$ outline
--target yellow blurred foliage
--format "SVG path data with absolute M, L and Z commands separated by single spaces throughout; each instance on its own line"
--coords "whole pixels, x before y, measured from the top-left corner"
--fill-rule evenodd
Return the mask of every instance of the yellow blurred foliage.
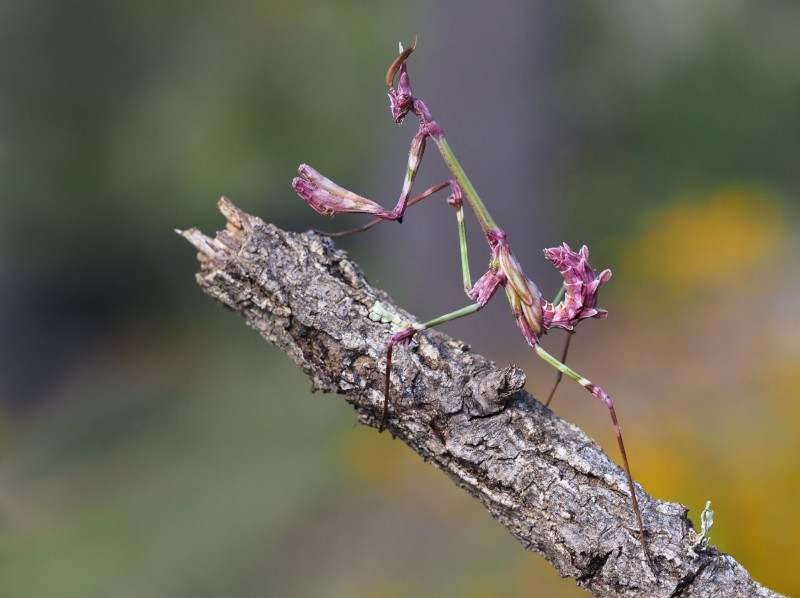
M 651 285 L 669 300 L 681 299 L 710 285 L 733 284 L 777 251 L 783 233 L 779 205 L 773 194 L 763 190 L 728 187 L 714 193 L 704 201 L 675 203 L 667 208 L 649 216 L 642 235 L 627 252 L 627 267 L 641 283 Z
M 353 429 L 348 429 L 346 434 L 342 434 L 340 446 L 342 454 L 342 461 L 349 466 L 351 472 L 358 481 L 372 488 L 377 492 L 390 494 L 401 492 L 410 468 L 414 468 L 420 460 L 418 455 L 399 442 L 394 442 L 394 438 L 389 434 L 377 435 L 373 429 L 360 425 Z
M 776 416 L 783 425 L 791 426 L 793 432 L 800 423 L 800 402 L 794 399 L 798 394 L 800 387 L 800 355 L 796 350 L 794 353 L 782 354 L 774 357 L 766 363 L 760 363 L 754 375 L 753 388 L 760 390 L 759 395 L 774 397 L 789 397 L 780 401 Z M 796 435 L 792 434 L 793 439 L 797 439 Z

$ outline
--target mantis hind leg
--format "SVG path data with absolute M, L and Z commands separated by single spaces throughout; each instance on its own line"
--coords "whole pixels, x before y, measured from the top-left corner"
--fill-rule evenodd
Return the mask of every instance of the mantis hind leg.
M 607 407 L 614 427 L 631 496 L 632 504 L 638 526 L 641 545 L 645 559 L 650 569 L 657 578 L 658 576 L 648 553 L 642 517 L 635 492 L 635 488 L 626 453 L 620 426 L 618 422 L 613 404 L 610 396 L 601 388 L 579 374 L 549 354 L 537 344 L 533 348 L 542 359 L 577 382 L 598 399 Z
M 548 407 L 563 377 L 563 372 L 559 369 L 558 371 L 555 382 L 547 399 L 544 405 Z M 560 362 L 565 364 L 569 349 L 572 336 L 575 333 L 572 331 L 568 331 L 568 335 L 565 342 Z
M 555 382 L 547 399 L 544 405 L 548 407 L 553 398 L 556 391 L 563 377 L 563 372 L 559 369 L 558 371 Z M 566 339 L 560 362 L 565 365 L 568 353 L 573 331 L 568 331 L 568 335 Z M 563 283 L 560 289 L 552 302 L 553 305 L 556 305 L 563 300 L 566 292 L 566 287 Z

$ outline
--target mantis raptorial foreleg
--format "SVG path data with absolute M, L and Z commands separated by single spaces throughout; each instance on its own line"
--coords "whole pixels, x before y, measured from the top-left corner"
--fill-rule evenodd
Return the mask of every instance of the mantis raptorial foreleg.
M 406 207 L 450 185 L 452 192 L 447 202 L 456 208 L 464 288 L 467 294 L 475 303 L 425 323 L 413 326 L 395 334 L 388 340 L 383 405 L 379 427 L 383 430 L 388 416 L 392 352 L 395 344 L 407 342 L 418 332 L 479 311 L 494 295 L 500 286 L 504 289 L 518 328 L 527 342 L 542 359 L 564 374 L 576 381 L 608 408 L 618 442 L 639 531 L 639 537 L 645 558 L 651 570 L 655 571 L 648 553 L 643 524 L 619 424 L 611 398 L 599 387 L 564 364 L 566 353 L 560 362 L 541 347 L 538 338 L 550 328 L 559 327 L 571 332 L 580 321 L 587 318 L 604 318 L 608 312 L 597 308 L 597 289 L 611 277 L 610 269 L 599 274 L 588 264 L 588 249 L 584 246 L 576 253 L 567 244 L 545 250 L 545 255 L 564 276 L 563 299 L 556 304 L 545 301 L 534 284 L 525 274 L 511 250 L 505 234 L 496 224 L 451 149 L 440 126 L 434 121 L 428 107 L 412 94 L 406 62 L 416 45 L 416 41 L 410 48 L 401 51 L 390 67 L 386 77 L 393 120 L 399 124 L 410 111 L 419 119 L 420 127 L 412 141 L 406 173 L 400 197 L 394 209 L 388 211 L 376 203 L 342 188 L 306 165 L 299 167 L 300 177 L 293 180 L 293 187 L 310 205 L 323 214 L 349 213 L 364 213 L 374 215 L 379 220 L 402 220 Z M 468 263 L 462 201 L 467 204 L 482 228 L 490 248 L 489 270 L 472 286 Z M 452 176 L 452 180 L 430 188 L 412 200 L 409 195 L 429 136 L 435 142 Z M 357 230 L 367 230 L 374 222 Z M 397 74 L 398 84 L 396 89 L 393 82 Z
M 401 222 L 409 201 L 411 189 L 424 153 L 426 134 L 421 130 L 415 136 L 410 147 L 408 164 L 400 196 L 394 209 L 390 211 L 375 202 L 347 190 L 325 177 L 309 166 L 303 164 L 299 169 L 300 177 L 293 180 L 294 190 L 319 212 L 325 215 L 333 215 L 339 213 L 367 213 L 375 215 L 379 220 L 393 220 Z M 435 188 L 430 188 L 428 195 L 433 194 Z
M 334 233 L 316 230 L 315 232 L 334 238 L 356 233 L 364 232 L 381 223 L 387 221 L 381 218 L 377 218 L 362 226 Z M 409 200 L 405 208 L 407 208 L 426 198 L 453 183 L 450 181 L 445 181 L 428 189 L 422 193 Z

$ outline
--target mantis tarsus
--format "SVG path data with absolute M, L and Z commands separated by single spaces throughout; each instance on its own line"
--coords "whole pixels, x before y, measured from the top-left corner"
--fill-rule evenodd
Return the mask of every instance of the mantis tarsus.
M 586 317 L 603 318 L 608 312 L 596 308 L 598 287 L 611 277 L 610 269 L 597 274 L 588 263 L 588 249 L 584 245 L 579 252 L 573 252 L 567 244 L 544 251 L 546 256 L 564 276 L 563 299 L 557 304 L 545 301 L 534 284 L 524 273 L 508 244 L 505 233 L 497 226 L 454 155 L 440 127 L 433 119 L 426 105 L 412 95 L 406 62 L 416 46 L 416 37 L 413 45 L 401 52 L 391 65 L 386 76 L 393 120 L 399 125 L 410 111 L 419 119 L 420 127 L 411 144 L 406 174 L 398 202 L 391 211 L 332 182 L 307 165 L 300 165 L 299 176 L 293 180 L 293 189 L 321 214 L 362 213 L 374 215 L 376 220 L 350 232 L 363 231 L 384 220 L 401 221 L 407 207 L 449 186 L 451 192 L 447 202 L 455 208 L 459 235 L 463 282 L 466 294 L 473 302 L 467 306 L 424 323 L 412 326 L 391 336 L 387 344 L 384 397 L 379 431 L 385 427 L 389 406 L 392 355 L 394 344 L 409 342 L 416 333 L 476 312 L 483 308 L 500 287 L 504 289 L 520 332 L 539 357 L 563 374 L 576 381 L 607 406 L 615 429 L 637 522 L 644 556 L 651 570 L 655 571 L 648 553 L 642 519 L 620 429 L 611 398 L 599 387 L 570 368 L 544 350 L 539 343 L 539 335 L 556 326 L 571 332 L 576 324 Z M 491 251 L 489 269 L 473 286 L 469 268 L 463 206 L 465 201 L 482 227 Z M 452 176 L 450 180 L 431 187 L 412 199 L 411 190 L 429 136 L 435 142 Z M 398 84 L 396 89 L 393 82 L 397 74 Z

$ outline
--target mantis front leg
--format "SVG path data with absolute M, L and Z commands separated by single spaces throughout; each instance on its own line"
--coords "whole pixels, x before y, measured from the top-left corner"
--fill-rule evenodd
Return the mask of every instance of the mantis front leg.
M 314 231 L 320 234 L 326 235 L 332 238 L 336 238 L 356 233 L 364 232 L 385 221 L 385 219 L 377 218 L 364 225 L 355 228 L 333 233 L 314 229 Z M 427 189 L 422 193 L 409 200 L 406 205 L 407 208 L 426 198 L 453 183 L 452 181 L 445 181 Z
M 412 186 L 415 179 L 424 153 L 427 131 L 421 129 L 413 138 L 410 149 L 408 163 L 400 196 L 394 209 L 390 211 L 375 202 L 347 190 L 322 175 L 310 166 L 304 164 L 300 166 L 298 171 L 300 175 L 293 180 L 292 185 L 296 192 L 316 210 L 325 215 L 333 215 L 339 213 L 365 213 L 375 215 L 380 220 L 393 220 L 401 222 L 409 201 Z M 433 187 L 424 193 L 419 199 L 426 197 L 442 188 L 446 185 Z

